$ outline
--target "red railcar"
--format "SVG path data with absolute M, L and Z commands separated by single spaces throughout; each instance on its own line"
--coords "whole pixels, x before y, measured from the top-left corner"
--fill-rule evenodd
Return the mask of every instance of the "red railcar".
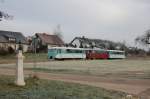
M 88 49 L 86 52 L 86 58 L 89 59 L 108 59 L 109 57 L 109 55 L 106 50 L 100 49 Z

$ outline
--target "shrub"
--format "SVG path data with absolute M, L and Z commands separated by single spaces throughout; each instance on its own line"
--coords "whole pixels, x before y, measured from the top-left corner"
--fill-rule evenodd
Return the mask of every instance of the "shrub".
M 0 55 L 4 55 L 2 56 L 15 53 L 15 50 L 11 47 L 6 48 L 2 47 L 0 49 Z
M 7 55 L 8 54 L 8 50 L 2 47 L 1 49 L 0 47 L 0 55 Z

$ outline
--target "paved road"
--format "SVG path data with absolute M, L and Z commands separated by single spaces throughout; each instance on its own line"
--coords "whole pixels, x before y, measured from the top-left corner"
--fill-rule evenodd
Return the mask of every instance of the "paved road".
M 68 82 L 75 83 L 77 83 L 89 85 L 97 87 L 101 87 L 109 90 L 113 90 L 120 91 L 132 94 L 139 95 L 143 95 L 149 97 L 145 99 L 150 99 L 150 92 L 149 88 L 150 90 L 150 80 L 135 80 L 134 78 L 134 80 L 115 78 L 109 78 L 93 76 L 86 76 L 66 74 L 60 74 L 48 73 L 40 72 L 36 72 L 36 74 L 37 74 L 39 78 L 43 79 L 56 80 Z M 0 75 L 15 75 L 15 71 L 14 69 L 0 68 Z M 32 72 L 34 71 L 25 70 L 25 75 L 28 76 L 34 73 Z

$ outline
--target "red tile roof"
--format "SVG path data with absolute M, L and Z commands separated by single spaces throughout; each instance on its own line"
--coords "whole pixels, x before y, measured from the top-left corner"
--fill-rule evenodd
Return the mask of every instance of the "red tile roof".
M 47 44 L 58 45 L 64 45 L 64 43 L 62 39 L 56 35 L 52 35 L 44 33 L 36 33 L 36 34 L 41 40 Z

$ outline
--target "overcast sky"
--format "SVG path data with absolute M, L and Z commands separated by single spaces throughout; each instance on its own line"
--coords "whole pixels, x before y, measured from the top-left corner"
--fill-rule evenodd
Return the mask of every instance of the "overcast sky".
M 0 22 L 0 30 L 4 30 L 17 31 L 24 33 L 24 35 L 29 36 L 27 35 L 32 35 L 37 32 L 42 32 L 53 33 L 55 27 L 59 24 L 61 25 L 61 29 L 63 33 L 64 39 L 67 42 L 71 41 L 74 37 L 79 36 L 83 36 L 91 38 L 95 38 L 106 39 L 116 41 L 121 41 L 126 40 L 127 44 L 133 45 L 134 43 L 134 38 L 139 35 L 140 35 L 145 31 L 150 28 L 150 0 L 5 0 L 5 2 L 4 3 L 0 3 L 0 10 L 1 10 L 10 14 L 14 16 L 14 19 L 10 21 L 7 20 Z

